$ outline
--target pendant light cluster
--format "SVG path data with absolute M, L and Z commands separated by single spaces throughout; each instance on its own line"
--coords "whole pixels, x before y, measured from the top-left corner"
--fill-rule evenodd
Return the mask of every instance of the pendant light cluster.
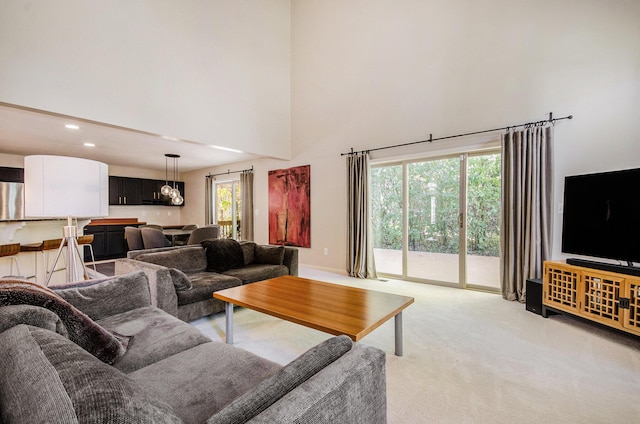
M 180 155 L 174 154 L 165 154 L 165 185 L 161 187 L 160 191 L 162 195 L 170 197 L 173 205 L 183 205 L 184 200 L 177 186 L 177 180 L 178 170 L 177 159 L 180 158 Z M 173 181 L 174 187 L 171 187 L 168 183 L 168 161 L 169 157 L 173 159 L 174 178 Z

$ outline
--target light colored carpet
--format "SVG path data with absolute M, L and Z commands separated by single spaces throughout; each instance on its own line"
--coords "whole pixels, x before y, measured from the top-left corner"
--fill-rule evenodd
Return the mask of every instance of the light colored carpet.
M 392 280 L 386 282 L 354 279 L 301 265 L 299 276 L 415 297 L 415 303 L 404 311 L 404 357 L 394 356 L 394 327 L 392 319 L 366 337 L 361 342 L 381 349 L 387 353 L 388 423 L 636 423 L 640 422 L 640 339 L 617 334 L 566 316 L 556 316 L 546 319 L 525 310 L 525 305 L 503 300 L 499 295 Z M 237 308 L 234 314 L 235 345 L 282 364 L 286 364 L 330 335 L 243 308 Z M 204 333 L 215 340 L 224 341 L 224 312 L 192 322 Z

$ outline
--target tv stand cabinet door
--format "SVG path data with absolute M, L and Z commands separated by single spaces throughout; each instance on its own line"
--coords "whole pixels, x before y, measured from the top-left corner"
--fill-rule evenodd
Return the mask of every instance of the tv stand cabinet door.
M 624 292 L 625 299 L 628 299 L 628 308 L 622 308 L 623 316 L 623 325 L 626 331 L 628 331 L 636 335 L 640 336 L 640 278 L 627 278 L 625 286 L 625 294 Z
M 582 270 L 582 288 L 580 296 L 580 313 L 584 317 L 597 322 L 614 327 L 622 328 L 622 313 L 619 305 L 620 299 L 624 293 L 625 280 L 624 276 L 615 274 L 603 273 L 596 271 Z
M 565 264 L 561 262 L 545 261 L 544 268 L 543 293 L 543 304 L 556 309 L 574 314 L 579 314 L 579 308 L 578 304 L 579 298 L 580 272 L 570 265 Z

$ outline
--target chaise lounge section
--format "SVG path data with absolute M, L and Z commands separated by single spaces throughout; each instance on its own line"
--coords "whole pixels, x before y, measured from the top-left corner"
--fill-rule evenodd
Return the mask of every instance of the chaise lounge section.
M 208 423 L 386 423 L 385 354 L 377 349 L 352 343 L 347 336 L 332 337 L 311 349 L 289 364 L 282 366 L 236 347 L 208 339 L 195 328 L 152 305 L 148 279 L 143 271 L 105 279 L 75 283 L 51 290 L 26 281 L 0 280 L 0 420 L 3 424 L 22 423 Z
M 133 251 L 128 251 L 128 258 L 116 260 L 115 267 L 116 276 L 136 271 L 144 271 L 150 281 L 152 303 L 160 308 L 184 321 L 191 321 L 224 310 L 224 302 L 213 298 L 213 292 L 284 275 L 298 275 L 298 250 L 290 247 L 259 245 L 253 242 L 239 242 L 229 239 L 204 240 L 201 245 L 194 245 Z

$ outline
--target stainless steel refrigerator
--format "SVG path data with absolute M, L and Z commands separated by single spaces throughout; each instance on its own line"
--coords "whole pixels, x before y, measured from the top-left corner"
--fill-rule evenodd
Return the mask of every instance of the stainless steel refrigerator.
M 24 183 L 6 182 L 0 182 L 0 220 L 4 221 L 11 220 L 19 220 L 24 219 Z

